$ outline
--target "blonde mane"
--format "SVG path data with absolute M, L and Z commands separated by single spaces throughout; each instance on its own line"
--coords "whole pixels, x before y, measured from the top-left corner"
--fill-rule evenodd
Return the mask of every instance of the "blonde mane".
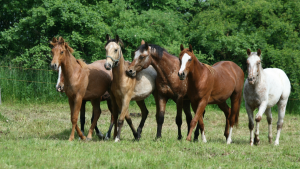
M 210 71 L 213 75 L 215 71 L 214 68 L 209 65 L 203 63 Z
M 83 68 L 86 68 L 88 66 L 82 59 L 78 59 L 76 60 L 79 65 Z

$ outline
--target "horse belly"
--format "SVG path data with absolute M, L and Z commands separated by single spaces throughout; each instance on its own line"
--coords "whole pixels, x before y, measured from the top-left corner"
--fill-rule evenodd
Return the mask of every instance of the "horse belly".
M 132 100 L 139 101 L 137 100 L 142 100 L 146 98 L 154 91 L 155 87 L 155 80 L 151 75 L 147 74 L 140 74 L 140 77 L 137 77 L 137 79 L 136 84 L 134 89 L 134 93 L 132 97 Z M 140 73 L 142 73 L 141 71 Z

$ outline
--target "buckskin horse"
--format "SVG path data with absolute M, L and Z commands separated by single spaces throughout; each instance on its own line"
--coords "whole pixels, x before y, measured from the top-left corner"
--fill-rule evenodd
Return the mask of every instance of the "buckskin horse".
M 117 34 L 115 39 L 111 39 L 107 34 L 106 36 L 107 42 L 105 46 L 106 52 L 106 60 L 105 67 L 108 71 L 112 69 L 113 79 L 110 90 L 110 94 L 112 102 L 115 122 L 115 126 L 119 126 L 118 127 L 118 132 L 116 127 L 115 128 L 114 135 L 118 134 L 115 138 L 115 142 L 120 141 L 120 135 L 124 120 L 125 117 L 130 118 L 128 111 L 130 101 L 135 100 L 142 111 L 142 119 L 139 126 L 137 132 L 135 129 L 131 121 L 128 123 L 134 135 L 135 139 L 140 139 L 142 130 L 148 114 L 148 111 L 145 105 L 144 100 L 146 98 L 152 93 L 154 92 L 154 97 L 156 95 L 154 91 L 155 87 L 155 79 L 157 75 L 156 71 L 151 67 L 142 71 L 134 78 L 127 76 L 125 71 L 130 63 L 124 60 L 120 44 L 123 45 L 123 43 Z M 117 118 L 119 110 L 121 113 L 119 119 Z
M 101 96 L 101 101 L 107 101 L 107 105 L 109 110 L 111 113 L 111 123 L 109 129 L 104 137 L 100 130 L 98 128 L 96 124 L 95 128 L 96 134 L 99 138 L 99 139 L 103 139 L 107 140 L 110 139 L 112 127 L 113 127 L 113 118 L 111 104 L 110 96 L 108 92 L 105 92 L 105 94 Z M 56 86 L 56 90 L 59 92 L 64 92 L 64 78 L 63 74 L 61 70 L 61 66 L 60 65 L 58 73 L 58 77 Z M 83 100 L 82 103 L 80 110 L 80 117 L 81 131 L 83 134 L 84 135 L 85 116 L 85 107 L 87 100 Z M 92 113 L 91 124 L 94 118 L 94 113 Z M 78 62 L 80 62 L 79 60 Z
M 135 77 L 138 72 L 149 67 L 151 64 L 157 72 L 156 84 L 156 88 L 158 93 L 158 100 L 155 102 L 160 106 L 157 106 L 158 110 L 157 111 L 156 118 L 158 126 L 157 127 L 157 138 L 161 137 L 161 132 L 164 119 L 165 110 L 167 101 L 171 98 L 176 104 L 177 108 L 176 123 L 178 127 L 178 139 L 182 138 L 181 130 L 182 120 L 182 107 L 186 116 L 187 128 L 188 126 L 188 133 L 190 128 L 190 123 L 192 119 L 192 115 L 190 109 L 190 102 L 186 95 L 188 83 L 187 79 L 181 81 L 177 74 L 180 68 L 180 63 L 178 57 L 174 56 L 170 54 L 163 48 L 157 45 L 149 44 L 143 40 L 142 40 L 141 44 L 135 52 L 134 58 L 127 70 L 127 74 L 133 77 Z M 194 140 L 197 140 L 199 135 L 199 126 L 198 124 L 195 134 Z
M 286 74 L 281 69 L 275 68 L 271 68 L 263 69 L 261 63 L 261 51 L 259 48 L 257 52 L 251 52 L 251 50 L 247 48 L 247 53 L 248 57 L 247 61 L 248 77 L 245 82 L 244 87 L 244 92 L 243 94 L 245 102 L 246 109 L 248 116 L 249 120 L 250 140 L 250 145 L 252 146 L 254 140 L 254 144 L 259 144 L 260 140 L 258 136 L 259 134 L 259 124 L 261 120 L 263 113 L 266 113 L 268 124 L 269 136 L 269 143 L 273 142 L 272 141 L 272 116 L 271 109 L 276 103 L 278 106 L 278 112 L 277 133 L 275 145 L 279 145 L 280 132 L 282 128 L 286 107 L 291 90 L 291 85 L 289 80 Z M 253 117 L 253 111 L 258 108 L 258 112 L 255 117 L 256 125 L 255 137 L 253 140 L 253 130 L 254 126 Z
M 187 93 L 189 98 L 191 101 L 192 108 L 196 114 L 192 120 L 189 133 L 186 140 L 190 141 L 192 132 L 197 122 L 199 123 L 203 142 L 207 142 L 206 141 L 204 130 L 203 116 L 202 114 L 207 104 L 217 104 L 220 109 L 225 113 L 226 121 L 225 131 L 224 134 L 226 138 L 227 144 L 231 144 L 232 129 L 234 124 L 238 124 L 239 111 L 241 102 L 241 96 L 243 88 L 244 80 L 244 74 L 242 70 L 239 66 L 232 62 L 228 61 L 223 61 L 215 63 L 212 67 L 203 63 L 199 62 L 193 52 L 191 44 L 188 49 L 184 49 L 182 43 L 180 47 L 181 51 L 179 57 L 181 63 L 181 67 L 178 74 L 181 80 L 188 78 L 188 89 Z M 231 108 L 227 105 L 226 101 L 229 97 L 231 100 Z M 230 132 L 228 130 L 230 126 Z
M 64 91 L 68 97 L 71 114 L 72 130 L 68 141 L 72 141 L 74 139 L 74 135 L 75 129 L 82 140 L 88 139 L 89 141 L 92 137 L 92 133 L 96 125 L 101 112 L 100 109 L 100 100 L 102 95 L 106 92 L 110 85 L 112 80 L 112 72 L 107 70 L 103 68 L 105 61 L 96 61 L 88 65 L 83 62 L 78 62 L 72 54 L 73 50 L 61 36 L 58 40 L 54 37 L 51 43 L 53 46 L 51 53 L 53 57 L 51 64 L 52 69 L 57 70 L 61 65 L 62 72 L 64 75 Z M 90 100 L 92 104 L 93 108 L 94 116 L 93 122 L 89 130 L 87 137 L 83 135 L 77 124 L 79 112 L 82 104 L 82 100 Z

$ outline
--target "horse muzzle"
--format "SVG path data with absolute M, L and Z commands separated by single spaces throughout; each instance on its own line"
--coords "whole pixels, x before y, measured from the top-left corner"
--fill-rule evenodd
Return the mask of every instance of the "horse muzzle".
M 57 87 L 56 85 L 56 90 L 59 92 L 63 92 L 63 90 L 64 86 L 62 86 L 58 85 Z
M 59 68 L 58 64 L 54 63 L 52 64 L 51 62 L 51 68 L 54 70 L 58 70 L 58 66 Z
M 126 70 L 126 74 L 131 77 L 135 77 L 136 75 L 136 71 L 133 71 L 131 68 L 130 70 Z
M 248 83 L 252 85 L 255 83 L 255 78 L 253 77 L 248 77 Z
M 184 80 L 186 77 L 185 73 L 183 72 L 178 72 L 178 77 L 179 75 L 180 80 Z
M 111 64 L 109 63 L 105 63 L 104 66 L 106 70 L 111 70 L 112 68 Z

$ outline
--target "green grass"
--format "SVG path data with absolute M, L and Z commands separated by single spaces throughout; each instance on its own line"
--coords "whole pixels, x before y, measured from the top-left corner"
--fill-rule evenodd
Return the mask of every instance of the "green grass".
M 154 140 L 156 133 L 155 106 L 149 106 L 150 112 L 143 131 L 141 140 L 139 142 L 133 141 L 133 137 L 129 127 L 126 122 L 123 128 L 121 136 L 121 142 L 115 143 L 112 139 L 108 141 L 100 141 L 94 134 L 92 142 L 86 142 L 78 140 L 78 134 L 75 135 L 75 141 L 71 142 L 68 141 L 71 129 L 70 115 L 68 103 L 32 104 L 19 104 L 5 103 L 0 106 L 0 168 L 221 168 L 300 168 L 300 136 L 299 123 L 300 115 L 295 115 L 287 114 L 285 118 L 279 146 L 275 146 L 268 143 L 268 131 L 266 118 L 264 117 L 260 126 L 260 133 L 261 145 L 250 147 L 249 140 L 248 120 L 247 115 L 244 109 L 241 110 L 238 128 L 234 128 L 233 133 L 233 142 L 230 146 L 225 143 L 225 139 L 223 135 L 225 123 L 225 118 L 222 112 L 212 107 L 206 108 L 207 112 L 204 118 L 207 143 L 197 142 L 187 142 L 184 138 L 181 142 L 177 140 L 177 127 L 175 123 L 175 106 L 172 104 L 168 104 L 162 134 L 163 138 L 159 140 Z M 98 126 L 103 133 L 108 130 L 110 115 L 105 104 L 102 104 L 102 113 L 99 121 Z M 87 103 L 85 135 L 90 125 L 91 110 L 91 105 Z M 276 132 L 277 113 L 273 111 L 273 135 L 275 140 Z M 130 105 L 130 113 L 135 113 L 139 112 L 138 108 L 135 103 Z M 141 117 L 133 117 L 134 124 L 137 128 Z M 182 126 L 183 135 L 186 135 L 187 131 L 185 120 Z

